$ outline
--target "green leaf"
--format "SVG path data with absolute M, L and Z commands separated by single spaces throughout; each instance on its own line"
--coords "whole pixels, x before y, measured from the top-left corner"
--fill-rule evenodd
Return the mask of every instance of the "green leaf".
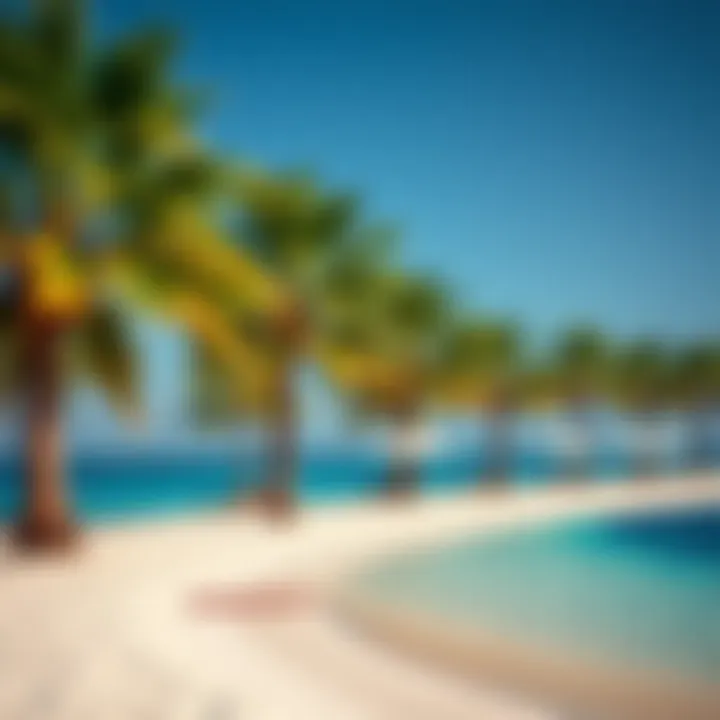
M 98 306 L 88 315 L 79 329 L 78 344 L 81 366 L 93 382 L 104 391 L 113 405 L 124 414 L 134 415 L 141 409 L 137 351 L 128 323 L 128 319 L 118 310 L 108 306 Z

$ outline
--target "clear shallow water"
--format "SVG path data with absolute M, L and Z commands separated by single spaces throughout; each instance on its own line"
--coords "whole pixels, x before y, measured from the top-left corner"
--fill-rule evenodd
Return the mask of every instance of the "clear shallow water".
M 80 456 L 72 458 L 67 473 L 78 513 L 83 520 L 106 522 L 111 519 L 124 519 L 137 516 L 180 513 L 222 506 L 239 493 L 252 487 L 260 478 L 261 462 L 256 458 L 240 457 L 226 451 L 211 454 L 207 452 L 175 455 L 153 453 L 95 457 Z M 299 464 L 299 487 L 303 501 L 310 503 L 351 502 L 376 495 L 382 484 L 386 466 L 386 459 L 376 456 L 348 452 L 340 454 L 306 454 Z M 480 460 L 473 452 L 426 461 L 422 470 L 423 490 L 428 493 L 450 493 L 464 490 L 475 484 Z M 521 484 L 551 482 L 562 470 L 559 460 L 549 455 L 525 453 L 516 462 L 514 483 Z M 15 515 L 21 501 L 20 466 L 15 458 L 0 458 L 0 520 L 7 520 Z M 605 456 L 597 460 L 597 478 L 611 479 L 622 476 L 627 471 L 627 464 L 620 456 Z
M 570 651 L 571 656 L 616 667 L 668 672 L 684 677 L 720 683 L 720 506 L 707 509 L 579 522 L 521 531 L 492 538 L 477 539 L 388 562 L 362 579 L 364 586 L 384 600 L 473 628 L 496 631 L 501 637 L 549 650 Z

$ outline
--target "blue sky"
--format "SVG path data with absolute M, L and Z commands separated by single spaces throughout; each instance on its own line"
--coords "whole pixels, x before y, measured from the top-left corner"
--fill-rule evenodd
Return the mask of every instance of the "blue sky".
M 278 166 L 309 165 L 330 183 L 356 188 L 373 216 L 389 218 L 402 229 L 404 262 L 442 273 L 467 306 L 515 314 L 542 333 L 574 319 L 592 318 L 621 333 L 660 332 L 683 336 L 720 331 L 718 268 L 720 264 L 720 141 L 720 4 L 695 0 L 567 0 L 425 0 L 363 1 L 230 0 L 128 0 L 98 5 L 97 21 L 111 33 L 148 21 L 165 21 L 179 30 L 185 46 L 178 73 L 211 91 L 203 132 L 218 150 Z
M 720 4 L 698 0 L 411 0 L 245 0 L 125 0 L 96 4 L 96 20 L 104 33 L 114 34 L 151 20 L 177 27 L 184 44 L 178 75 L 208 89 L 211 101 L 201 129 L 208 142 L 226 155 L 251 158 L 274 167 L 301 165 L 315 169 L 330 185 L 355 189 L 365 201 L 369 217 L 394 221 L 402 231 L 402 262 L 443 276 L 464 307 L 518 317 L 541 339 L 567 322 L 592 319 L 620 335 L 655 333 L 677 338 L 720 333 L 720 141 Z M 162 359 L 152 383 L 158 406 L 174 414 L 176 384 Z M 152 341 L 161 359 L 177 355 L 172 340 Z

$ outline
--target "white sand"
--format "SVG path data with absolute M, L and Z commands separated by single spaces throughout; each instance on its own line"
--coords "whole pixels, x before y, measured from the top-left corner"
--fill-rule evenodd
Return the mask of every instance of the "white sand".
M 311 510 L 292 528 L 273 529 L 250 517 L 233 514 L 92 531 L 74 561 L 18 559 L 6 548 L 0 562 L 0 716 L 1 720 L 150 718 L 221 720 L 240 718 L 255 720 L 342 720 L 346 719 L 419 720 L 550 718 L 555 714 L 533 702 L 505 696 L 415 663 L 405 655 L 360 636 L 332 614 L 330 605 L 320 602 L 304 612 L 266 622 L 200 618 L 188 605 L 196 590 L 293 579 L 328 597 L 334 584 L 352 568 L 384 554 L 472 532 L 490 532 L 504 526 L 590 512 L 681 505 L 705 500 L 720 503 L 720 476 L 708 476 L 630 484 L 530 490 L 517 494 L 480 495 L 448 499 L 425 499 L 405 507 L 370 506 Z

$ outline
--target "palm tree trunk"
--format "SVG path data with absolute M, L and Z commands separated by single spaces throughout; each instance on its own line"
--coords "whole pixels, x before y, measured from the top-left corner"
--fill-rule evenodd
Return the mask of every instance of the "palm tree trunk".
M 277 519 L 286 519 L 292 517 L 297 509 L 295 479 L 297 459 L 297 432 L 291 362 L 285 362 L 282 366 L 278 374 L 272 415 L 269 428 L 269 444 L 266 477 L 261 493 L 261 503 L 270 517 Z
M 563 475 L 568 482 L 583 481 L 588 480 L 591 474 L 591 465 L 589 453 L 590 439 L 592 435 L 591 422 L 591 414 L 584 400 L 579 400 L 571 407 L 568 419 L 576 436 L 577 446 L 570 449 L 564 464 Z
M 652 410 L 641 414 L 638 419 L 639 427 L 643 428 L 644 437 L 640 447 L 634 458 L 634 466 L 633 473 L 636 479 L 649 478 L 658 474 L 659 468 L 659 461 L 656 450 L 654 434 L 657 429 L 657 420 Z
M 51 320 L 27 317 L 24 326 L 23 368 L 24 372 L 24 394 L 26 418 L 25 475 L 25 505 L 22 517 L 16 529 L 15 539 L 20 546 L 36 549 L 56 549 L 68 546 L 77 535 L 70 518 L 66 494 L 63 464 L 62 413 L 62 328 Z
M 705 407 L 704 403 L 699 403 L 690 412 L 688 419 L 689 433 L 689 446 L 687 450 L 687 465 L 690 470 L 705 470 L 713 466 L 713 450 L 711 446 L 710 415 L 710 407 Z
M 407 499 L 416 495 L 419 488 L 419 463 L 414 442 L 414 433 L 416 429 L 417 415 L 414 408 L 408 408 L 399 409 L 395 414 L 393 420 L 393 430 L 395 437 L 395 447 L 392 454 L 386 477 L 385 494 L 388 499 Z
M 511 412 L 505 407 L 495 407 L 490 410 L 487 419 L 487 461 L 484 465 L 482 475 L 494 486 L 505 486 L 511 477 L 512 453 L 511 433 L 512 425 Z M 485 484 L 481 481 L 481 486 Z

